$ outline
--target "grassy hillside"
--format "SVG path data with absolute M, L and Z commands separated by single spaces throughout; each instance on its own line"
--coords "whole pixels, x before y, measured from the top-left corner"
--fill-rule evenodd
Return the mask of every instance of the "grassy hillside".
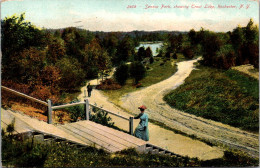
M 179 56 L 181 57 L 177 60 L 170 59 L 168 60 L 163 60 L 161 57 L 155 58 L 155 62 L 152 64 L 148 65 L 149 69 L 150 70 L 147 70 L 145 78 L 140 81 L 141 85 L 141 87 L 146 87 L 159 82 L 168 78 L 172 75 L 177 71 L 177 66 L 174 64 L 181 60 L 183 60 L 183 56 Z M 104 94 L 113 102 L 117 104 L 122 95 L 141 89 L 134 86 L 133 85 L 133 79 L 129 79 L 126 81 L 126 85 L 124 85 L 121 89 L 115 90 L 104 90 Z
M 227 71 L 201 66 L 197 66 L 198 70 L 194 70 L 188 78 L 186 79 L 184 84 L 164 97 L 164 100 L 173 107 L 198 116 L 217 121 L 247 130 L 257 132 L 259 128 L 259 91 L 259 81 L 246 75 L 234 70 L 227 70 Z

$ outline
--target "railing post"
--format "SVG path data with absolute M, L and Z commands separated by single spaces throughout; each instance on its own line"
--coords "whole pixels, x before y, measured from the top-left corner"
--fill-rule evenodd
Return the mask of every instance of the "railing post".
M 88 99 L 83 100 L 85 101 L 85 110 L 86 116 L 86 120 L 89 120 L 90 118 L 90 112 L 89 107 L 89 103 Z
M 52 124 L 52 103 L 50 99 L 48 99 L 48 117 L 47 115 L 48 124 Z
M 84 98 L 86 98 L 86 89 L 84 89 Z
M 129 132 L 132 136 L 133 134 L 133 117 L 130 117 L 129 120 Z

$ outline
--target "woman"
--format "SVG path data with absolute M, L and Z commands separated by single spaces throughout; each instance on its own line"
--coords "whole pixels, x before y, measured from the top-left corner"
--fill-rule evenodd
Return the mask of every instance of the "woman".
M 140 117 L 140 121 L 138 126 L 136 127 L 134 135 L 138 138 L 142 139 L 146 141 L 149 141 L 149 137 L 148 124 L 148 116 L 145 112 L 144 114 L 145 109 L 148 109 L 143 105 L 137 108 L 140 109 L 140 114 L 136 117 L 133 118 L 135 119 L 139 119 Z

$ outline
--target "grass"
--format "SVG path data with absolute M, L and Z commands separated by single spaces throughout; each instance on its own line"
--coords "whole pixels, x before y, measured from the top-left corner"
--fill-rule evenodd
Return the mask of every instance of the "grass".
M 217 121 L 247 130 L 249 131 L 258 132 L 259 126 L 259 97 L 258 93 L 259 87 L 259 82 L 255 79 L 234 70 L 228 70 L 226 71 L 202 66 L 198 66 L 198 70 L 192 72 L 190 76 L 186 79 L 184 84 L 175 90 L 166 95 L 164 99 L 167 103 L 173 107 L 192 114 Z
M 142 88 L 143 87 L 147 87 L 151 85 L 159 82 L 168 78 L 174 74 L 177 70 L 177 65 L 176 67 L 175 63 L 181 60 L 183 60 L 183 56 L 181 55 L 180 54 L 180 58 L 176 60 L 170 59 L 164 61 L 163 58 L 157 57 L 155 57 L 155 60 L 153 64 L 148 65 L 149 69 L 146 74 L 146 77 L 142 80 L 140 82 L 142 87 L 138 88 L 137 89 L 134 85 L 133 87 L 133 81 L 132 79 L 128 79 L 126 82 L 126 83 L 121 89 L 115 90 L 106 90 L 102 92 L 109 98 L 109 100 L 116 104 L 119 104 L 120 99 L 123 95 L 131 92 L 136 91 Z M 165 63 L 163 65 L 159 65 L 163 63 Z
M 80 149 L 74 146 L 57 142 L 50 145 L 36 143 L 30 140 L 28 141 L 24 141 L 18 137 L 11 135 L 4 135 L 2 141 L 2 165 L 8 167 L 120 167 L 160 167 L 190 167 L 205 166 L 209 167 L 214 166 L 258 166 L 258 159 L 251 158 L 241 153 L 232 151 L 225 151 L 225 154 L 223 158 L 206 161 L 201 161 L 196 158 L 182 157 L 181 158 L 159 155 L 143 154 L 139 153 L 133 148 L 114 153 L 108 153 L 101 149 L 99 149 L 90 146 L 84 149 Z

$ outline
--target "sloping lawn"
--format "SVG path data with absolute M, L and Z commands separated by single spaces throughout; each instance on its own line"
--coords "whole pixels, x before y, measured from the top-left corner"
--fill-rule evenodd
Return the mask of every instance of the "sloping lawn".
M 235 70 L 222 70 L 201 66 L 196 67 L 200 70 L 194 70 L 188 78 L 186 79 L 184 84 L 175 90 L 172 91 L 164 97 L 164 100 L 173 107 L 192 114 L 217 121 L 247 130 L 249 131 L 258 132 L 259 126 L 259 81 L 242 73 Z

